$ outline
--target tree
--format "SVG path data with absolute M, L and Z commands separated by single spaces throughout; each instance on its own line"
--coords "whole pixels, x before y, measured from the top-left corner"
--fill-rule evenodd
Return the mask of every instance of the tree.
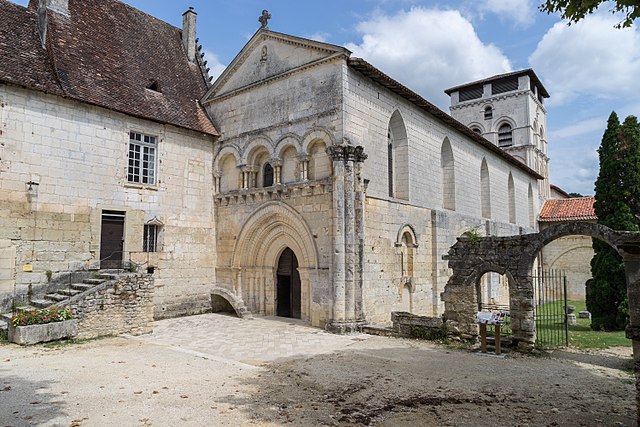
M 640 205 L 640 127 L 635 117 L 629 116 L 621 126 L 616 114 L 612 111 L 599 149 L 600 169 L 595 186 L 595 200 L 594 208 L 599 223 L 615 230 L 640 231 L 640 221 L 633 214 Z M 592 279 L 587 294 L 587 308 L 592 314 L 592 329 L 617 330 L 623 329 L 628 321 L 628 303 L 624 265 L 616 250 L 602 241 L 593 239 L 594 256 L 591 262 Z
M 606 0 L 547 0 L 539 6 L 540 10 L 549 14 L 559 12 L 563 18 L 568 20 L 569 24 L 577 22 L 585 18 L 585 16 L 592 13 L 603 3 L 610 3 Z M 634 20 L 640 17 L 640 5 L 638 0 L 615 0 L 612 5 L 613 7 L 609 12 L 616 13 L 622 12 L 626 16 L 620 23 L 616 25 L 616 28 L 631 27 Z
M 577 198 L 586 197 L 580 193 L 574 192 L 573 192 L 568 193 L 568 194 L 570 198 Z

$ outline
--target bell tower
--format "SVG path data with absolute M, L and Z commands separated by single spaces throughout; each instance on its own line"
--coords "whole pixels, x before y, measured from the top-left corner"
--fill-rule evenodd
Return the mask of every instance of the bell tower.
M 450 113 L 452 117 L 464 124 L 545 177 L 539 184 L 539 196 L 544 199 L 550 197 L 549 172 L 549 162 L 546 132 L 546 110 L 544 106 L 544 99 L 550 96 L 532 69 L 527 69 L 494 76 L 489 78 L 446 89 L 445 93 L 451 97 Z

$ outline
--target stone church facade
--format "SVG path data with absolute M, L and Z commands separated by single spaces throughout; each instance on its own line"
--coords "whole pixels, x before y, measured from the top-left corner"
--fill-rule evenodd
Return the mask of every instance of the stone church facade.
M 0 16 L 13 27 L 0 30 L 2 57 L 12 59 L 0 66 L 0 222 L 0 308 L 47 287 L 47 281 L 77 269 L 127 262 L 148 270 L 155 278 L 155 317 L 160 318 L 211 311 L 211 294 L 228 295 L 255 314 L 289 316 L 336 331 L 350 331 L 365 322 L 384 324 L 397 309 L 432 316 L 444 312 L 440 296 L 451 273 L 442 257 L 460 234 L 473 228 L 490 235 L 512 235 L 536 231 L 539 206 L 549 193 L 543 97 L 549 96 L 531 69 L 469 84 L 483 96 L 497 83 L 508 85 L 494 100 L 460 99 L 467 86 L 447 90 L 452 97 L 451 116 L 342 47 L 271 31 L 266 21 L 217 80 L 210 84 L 195 38 L 195 11 L 184 12 L 182 31 L 117 1 L 32 1 L 28 9 L 0 0 Z M 496 121 L 485 121 L 484 103 L 490 103 Z M 150 30 L 142 35 L 129 30 L 140 25 Z M 135 47 L 145 46 L 143 56 L 130 54 Z M 522 118 L 526 108 L 536 114 Z

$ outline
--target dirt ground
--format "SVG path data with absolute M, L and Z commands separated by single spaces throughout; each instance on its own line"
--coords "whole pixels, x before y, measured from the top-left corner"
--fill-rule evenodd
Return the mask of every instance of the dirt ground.
M 377 337 L 360 340 L 333 353 L 255 364 L 238 362 L 168 345 L 130 338 L 118 337 L 72 345 L 21 347 L 0 343 L 0 426 L 194 426 L 344 426 L 348 425 L 413 426 L 636 426 L 635 390 L 630 347 L 589 353 L 562 351 L 535 356 L 509 353 L 505 358 L 492 357 L 422 341 Z

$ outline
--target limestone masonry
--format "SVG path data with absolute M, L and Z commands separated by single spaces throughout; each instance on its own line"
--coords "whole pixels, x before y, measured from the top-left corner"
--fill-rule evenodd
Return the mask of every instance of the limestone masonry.
M 97 2 L 32 0 L 27 8 L 0 0 L 0 72 L 0 312 L 45 292 L 53 282 L 80 270 L 129 269 L 141 273 L 137 280 L 95 295 L 75 308 L 83 313 L 79 326 L 99 334 L 102 307 L 109 306 L 122 323 L 134 310 L 142 332 L 150 320 L 205 312 L 230 306 L 244 316 L 263 314 L 294 317 L 336 332 L 352 331 L 364 323 L 389 323 L 392 310 L 435 317 L 445 312 L 441 295 L 452 272 L 443 257 L 461 234 L 474 229 L 487 236 L 509 236 L 538 231 L 538 213 L 552 194 L 549 183 L 545 100 L 549 95 L 533 70 L 518 71 L 447 89 L 452 101 L 451 116 L 342 47 L 275 32 L 268 28 L 269 13 L 262 14 L 261 26 L 218 79 L 211 83 L 196 40 L 196 11 L 188 9 L 181 30 L 114 0 Z M 583 241 L 567 241 L 573 251 L 551 248 L 537 263 L 535 268 L 587 262 L 590 254 Z M 495 271 L 486 272 L 476 303 L 509 301 L 507 281 Z M 571 291 L 580 296 L 589 275 L 581 272 Z

